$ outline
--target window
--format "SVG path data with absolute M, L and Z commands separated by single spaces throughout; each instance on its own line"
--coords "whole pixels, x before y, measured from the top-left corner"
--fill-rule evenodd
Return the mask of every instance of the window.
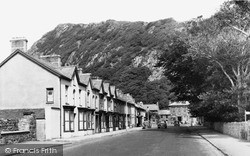
M 65 89 L 65 103 L 68 104 L 68 86 L 66 84 Z
M 106 128 L 105 119 L 104 113 L 103 115 L 102 113 L 101 120 L 101 124 L 102 128 Z
M 85 131 L 87 128 L 87 115 L 86 111 L 83 115 L 83 124 Z
M 86 118 L 87 116 L 86 121 L 86 128 L 88 129 L 92 129 L 93 124 L 93 120 L 92 113 L 91 112 L 87 112 Z
M 94 121 L 95 119 L 93 114 L 91 112 L 92 121 L 91 119 L 92 129 L 94 129 Z
M 87 107 L 90 107 L 90 91 L 88 91 L 87 94 L 87 99 L 86 97 L 87 101 Z
M 47 103 L 54 103 L 54 93 L 53 88 L 48 88 L 47 87 L 46 92 L 47 96 L 46 94 L 47 99 Z
M 73 90 L 73 105 L 77 104 L 75 102 L 76 99 L 75 97 L 76 93 L 75 95 L 75 90 Z
M 78 119 L 79 123 L 78 126 L 79 124 L 79 131 L 85 130 L 84 129 L 84 112 L 83 111 L 79 111 L 79 121 Z
M 92 113 L 91 112 L 87 115 L 89 115 L 89 120 L 88 123 L 89 121 L 89 125 L 88 129 L 92 129 Z
M 113 126 L 113 118 L 111 114 L 109 117 L 109 127 L 112 128 Z
M 97 100 L 98 97 L 96 95 L 95 100 L 95 108 L 98 109 L 98 105 Z
M 107 108 L 107 100 L 108 99 L 104 98 L 104 104 L 103 109 L 106 110 Z
M 65 110 L 64 113 L 64 131 L 67 132 L 74 131 L 74 114 L 72 110 Z
M 92 101 L 91 108 L 95 108 L 95 96 L 93 94 L 92 99 Z
M 82 105 L 81 94 L 81 90 L 79 88 L 79 105 Z

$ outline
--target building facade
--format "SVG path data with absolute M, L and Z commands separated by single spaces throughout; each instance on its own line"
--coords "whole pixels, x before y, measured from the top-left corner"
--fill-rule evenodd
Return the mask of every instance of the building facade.
M 191 117 L 190 119 L 191 114 L 190 116 L 188 105 L 189 107 L 189 102 L 185 101 L 181 101 L 179 102 L 173 102 L 169 104 L 169 108 L 171 116 L 171 120 L 174 121 L 179 121 L 184 124 L 190 123 L 190 121 Z
M 128 97 L 114 86 L 104 82 L 100 79 L 93 78 L 90 73 L 82 73 L 80 69 L 75 66 L 61 66 L 60 56 L 54 55 L 39 57 L 35 57 L 23 52 L 20 50 L 16 50 L 0 64 L 0 111 L 7 111 L 14 116 L 21 116 L 28 113 L 32 113 L 36 115 L 37 135 L 37 140 L 46 140 L 56 138 L 63 138 L 77 136 L 88 135 L 96 133 L 107 132 L 128 128 L 132 125 L 136 125 L 136 112 L 143 112 L 144 109 L 136 106 L 132 96 Z M 16 114 L 11 113 L 16 111 Z

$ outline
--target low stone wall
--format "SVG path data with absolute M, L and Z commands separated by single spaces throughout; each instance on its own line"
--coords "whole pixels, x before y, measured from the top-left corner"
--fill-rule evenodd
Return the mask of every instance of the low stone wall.
M 32 115 L 26 115 L 24 116 L 20 119 L 0 119 L 0 144 L 8 144 L 17 143 L 25 141 L 36 140 L 36 120 L 34 114 L 30 114 Z
M 18 119 L 0 119 L 0 132 L 3 131 L 17 131 L 18 129 L 18 121 L 19 123 Z
M 206 126 L 222 133 L 225 134 L 241 139 L 247 140 L 250 141 L 250 121 L 246 122 L 234 122 L 226 123 L 220 122 L 210 123 L 206 123 L 205 126 Z
M 32 137 L 30 135 L 30 131 L 9 131 L 7 132 L 2 132 L 0 138 L 1 138 L 0 140 L 0 144 L 9 144 L 18 143 L 20 142 L 32 140 Z

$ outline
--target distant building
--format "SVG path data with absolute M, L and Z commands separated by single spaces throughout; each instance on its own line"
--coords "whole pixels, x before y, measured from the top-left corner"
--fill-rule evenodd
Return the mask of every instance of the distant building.
M 149 117 L 149 120 L 153 121 L 151 122 L 156 122 L 158 115 L 159 111 L 159 107 L 158 103 L 154 104 L 143 104 L 143 108 L 147 111 L 146 119 L 148 120 Z
M 168 120 L 168 119 L 171 115 L 170 110 L 168 109 L 162 109 L 164 110 L 159 110 L 159 113 L 160 119 L 167 120 Z
M 147 110 L 148 110 L 153 113 L 157 113 L 157 115 L 159 111 L 159 107 L 158 103 L 154 104 L 143 104 L 143 108 Z
M 179 102 L 173 102 L 169 104 L 169 108 L 171 116 L 171 120 L 175 121 L 176 120 L 177 120 L 183 123 L 189 123 L 190 121 L 190 115 L 188 105 L 189 107 L 189 102 L 185 101 L 181 101 Z

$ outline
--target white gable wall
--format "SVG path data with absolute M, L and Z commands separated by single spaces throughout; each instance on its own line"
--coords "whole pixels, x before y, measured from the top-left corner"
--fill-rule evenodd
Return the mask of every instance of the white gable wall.
M 9 60 L 0 68 L 0 109 L 24 109 L 45 108 L 45 121 L 43 126 L 45 127 L 45 133 L 40 135 L 44 135 L 44 139 L 49 139 L 59 137 L 60 131 L 58 131 L 60 127 L 57 123 L 60 119 L 58 115 L 56 119 L 51 107 L 60 109 L 60 78 L 53 74 L 49 72 L 35 63 L 29 60 L 18 53 Z M 54 102 L 52 103 L 47 103 L 47 93 L 46 88 L 53 88 Z M 56 120 L 56 124 L 52 122 Z M 50 119 L 54 118 L 54 120 Z
M 17 54 L 7 62 L 0 68 L 0 108 L 3 109 L 31 108 L 43 108 L 48 106 L 59 107 L 60 85 L 60 79 L 56 76 L 34 63 L 19 54 Z M 54 88 L 54 104 L 46 104 L 46 88 Z

